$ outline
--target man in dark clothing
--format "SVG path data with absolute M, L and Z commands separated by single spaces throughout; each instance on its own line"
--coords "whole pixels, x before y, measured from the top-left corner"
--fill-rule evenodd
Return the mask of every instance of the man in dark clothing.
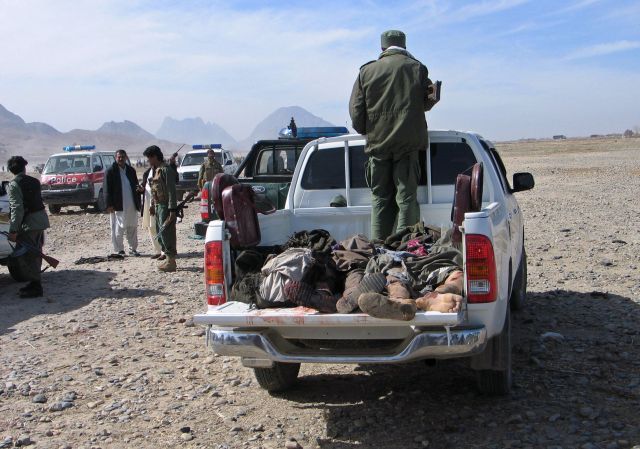
M 158 236 L 162 249 L 167 259 L 158 265 L 158 270 L 162 272 L 176 272 L 176 218 L 177 212 L 176 189 L 176 176 L 174 170 L 169 167 L 165 162 L 161 149 L 155 145 L 146 148 L 143 154 L 147 159 L 150 165 L 154 170 L 154 176 L 150 179 L 152 199 L 150 206 L 150 211 L 155 217 Z
M 138 182 L 135 170 L 125 162 L 128 160 L 126 152 L 120 148 L 115 155 L 116 160 L 107 171 L 105 176 L 107 212 L 110 212 L 111 235 L 114 253 L 125 255 L 123 239 L 125 233 L 130 249 L 130 255 L 139 256 L 137 249 L 138 244 L 137 231 L 137 225 L 138 213 L 141 206 L 140 196 L 138 192 Z
M 17 243 L 17 249 L 24 243 L 40 250 L 44 243 L 44 232 L 49 226 L 49 222 L 41 196 L 40 181 L 25 174 L 25 168 L 28 162 L 20 156 L 14 156 L 8 160 L 8 170 L 16 176 L 9 185 L 10 222 L 8 240 Z M 10 263 L 15 263 L 18 271 L 29 283 L 19 290 L 19 296 L 25 298 L 42 296 L 43 292 L 41 281 L 41 268 L 42 258 L 31 251 L 27 251 Z
M 381 40 L 382 52 L 378 59 L 362 66 L 353 87 L 349 107 L 353 128 L 367 137 L 366 152 L 369 158 L 365 168 L 366 179 L 372 193 L 371 238 L 383 240 L 393 233 L 396 217 L 398 230 L 415 224 L 419 221 L 419 208 L 417 200 L 417 187 L 420 176 L 419 152 L 428 146 L 427 124 L 424 112 L 430 110 L 437 101 L 433 95 L 433 85 L 428 76 L 428 69 L 406 50 L 406 37 L 401 31 L 392 30 L 382 33 Z

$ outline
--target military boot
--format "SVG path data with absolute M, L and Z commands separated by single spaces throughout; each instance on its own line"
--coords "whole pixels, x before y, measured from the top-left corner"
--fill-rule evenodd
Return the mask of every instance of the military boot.
M 416 309 L 416 305 L 414 301 L 406 299 L 393 299 L 378 293 L 363 293 L 358 300 L 358 304 L 361 310 L 373 317 L 380 318 L 410 321 L 415 317 Z
M 176 262 L 175 257 L 171 256 L 167 256 L 165 260 L 161 263 L 158 266 L 158 271 L 163 272 L 175 272 L 177 267 L 176 266 Z
M 30 298 L 39 297 L 43 296 L 43 289 L 41 283 L 37 281 L 32 281 L 24 287 L 19 290 L 19 296 L 22 298 Z

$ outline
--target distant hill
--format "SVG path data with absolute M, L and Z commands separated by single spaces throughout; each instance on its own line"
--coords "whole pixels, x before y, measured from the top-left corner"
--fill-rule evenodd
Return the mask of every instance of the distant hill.
M 123 122 L 115 122 L 113 121 L 104 123 L 97 131 L 104 134 L 113 135 L 118 135 L 120 136 L 143 140 L 151 140 L 155 139 L 155 136 L 141 128 L 141 127 L 130 121 L 126 120 Z
M 120 148 L 124 149 L 132 156 L 140 157 L 146 147 L 153 144 L 160 146 L 166 154 L 173 152 L 180 144 L 157 138 L 131 121 L 105 123 L 97 130 L 89 130 L 75 129 L 66 133 L 62 133 L 49 125 L 41 122 L 27 123 L 18 115 L 7 110 L 4 106 L 0 105 L 0 165 L 4 165 L 7 158 L 13 155 L 22 155 L 33 165 L 44 162 L 50 154 L 62 151 L 62 147 L 75 144 L 96 145 L 97 149 L 108 151 L 114 151 Z
M 230 135 L 221 127 L 215 123 L 209 122 L 205 123 L 200 117 L 178 120 L 170 117 L 166 117 L 156 135 L 159 138 L 179 142 L 184 142 L 190 144 L 194 144 L 219 143 L 226 147 L 233 146 L 236 142 L 234 138 Z
M 239 143 L 238 146 L 245 152 L 249 151 L 251 147 L 257 140 L 264 139 L 274 139 L 278 137 L 278 132 L 283 128 L 289 125 L 291 118 L 294 117 L 297 127 L 335 126 L 331 123 L 321 118 L 314 115 L 303 108 L 298 106 L 280 107 L 269 115 L 255 127 L 250 136 Z

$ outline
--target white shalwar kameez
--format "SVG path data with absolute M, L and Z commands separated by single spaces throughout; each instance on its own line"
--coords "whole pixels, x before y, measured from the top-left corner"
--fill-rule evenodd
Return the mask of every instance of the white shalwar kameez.
M 150 214 L 150 210 L 152 200 L 151 185 L 149 181 L 153 178 L 154 171 L 152 168 L 145 185 L 144 198 L 144 206 L 142 222 L 143 229 L 148 229 L 156 255 L 160 255 L 162 251 L 161 246 L 157 238 L 157 231 L 155 221 L 155 215 Z
M 136 252 L 138 244 L 137 231 L 137 224 L 138 212 L 135 206 L 131 186 L 126 175 L 126 170 L 119 167 L 118 166 L 121 184 L 123 211 L 115 211 L 110 214 L 111 229 L 111 233 L 113 248 L 116 253 L 124 251 L 123 237 L 125 233 L 131 252 Z

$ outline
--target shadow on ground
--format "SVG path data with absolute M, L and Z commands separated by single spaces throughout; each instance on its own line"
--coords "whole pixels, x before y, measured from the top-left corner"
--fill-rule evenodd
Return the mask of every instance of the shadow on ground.
M 23 299 L 18 297 L 18 289 L 25 284 L 14 282 L 8 274 L 0 274 L 0 331 L 0 335 L 12 332 L 12 327 L 19 323 L 35 316 L 65 313 L 82 307 L 99 297 L 105 297 L 121 299 L 141 297 L 147 295 L 164 295 L 160 291 L 149 289 L 112 289 L 110 283 L 117 274 L 112 272 L 89 270 L 55 270 L 43 272 L 42 279 L 44 290 L 44 296 L 40 298 Z
M 360 447 L 409 448 L 459 448 L 548 447 L 579 448 L 592 443 L 594 448 L 622 447 L 640 443 L 640 432 L 637 422 L 640 393 L 640 306 L 629 298 L 595 292 L 588 294 L 569 291 L 551 291 L 542 293 L 529 293 L 526 311 L 513 314 L 513 391 L 509 397 L 490 397 L 479 394 L 475 387 L 474 374 L 463 360 L 443 361 L 432 367 L 423 362 L 397 366 L 360 366 L 350 375 L 303 375 L 294 389 L 280 395 L 294 408 L 318 408 L 323 410 L 328 438 L 316 441 L 322 449 L 343 449 Z M 542 337 L 547 331 L 559 334 Z

